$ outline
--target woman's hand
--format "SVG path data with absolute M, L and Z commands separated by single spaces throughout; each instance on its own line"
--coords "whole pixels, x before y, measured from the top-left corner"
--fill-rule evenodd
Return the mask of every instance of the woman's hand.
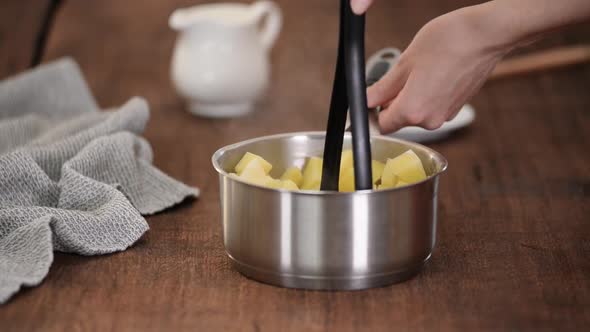
M 382 133 L 390 133 L 409 125 L 418 126 L 432 130 L 440 127 L 445 121 L 453 118 L 465 103 L 483 84 L 502 56 L 510 50 L 511 46 L 493 42 L 494 36 L 490 35 L 480 27 L 476 17 L 472 17 L 471 8 L 465 8 L 439 17 L 426 24 L 417 34 L 394 68 L 378 82 L 369 88 L 367 93 L 369 107 L 383 106 L 383 110 L 379 116 L 379 123 Z
M 436 18 L 425 25 L 417 34 L 400 59 L 397 65 L 378 82 L 369 88 L 367 94 L 369 108 L 382 106 L 383 110 L 378 117 L 382 133 L 391 133 L 409 124 L 431 129 L 439 128 L 445 121 L 453 118 L 467 101 L 484 83 L 499 60 L 514 47 L 534 40 L 545 33 L 573 23 L 584 21 L 590 18 L 590 0 L 494 0 L 477 5 L 460 9 Z M 351 0 L 351 6 L 356 14 L 363 14 L 375 0 Z

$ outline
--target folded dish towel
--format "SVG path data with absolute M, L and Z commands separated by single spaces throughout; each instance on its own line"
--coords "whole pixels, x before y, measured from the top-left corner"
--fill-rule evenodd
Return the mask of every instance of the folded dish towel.
M 152 166 L 152 152 L 146 140 L 138 136 L 143 131 L 149 116 L 148 104 L 142 98 L 133 98 L 117 110 L 105 112 L 99 110 L 76 64 L 71 59 L 64 59 L 0 82 L 0 304 L 5 302 L 23 286 L 33 286 L 39 284 L 47 274 L 53 259 L 53 250 L 84 255 L 98 255 L 122 251 L 130 246 L 149 229 L 143 215 L 156 213 L 181 201 L 185 198 L 198 196 L 198 189 L 189 187 L 171 178 Z

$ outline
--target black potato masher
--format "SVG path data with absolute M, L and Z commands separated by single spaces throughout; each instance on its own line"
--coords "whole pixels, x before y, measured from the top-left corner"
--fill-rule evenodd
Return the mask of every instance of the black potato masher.
M 348 105 L 350 108 L 350 118 L 352 125 L 352 141 L 354 161 L 355 190 L 367 190 L 373 188 L 371 162 L 371 150 L 367 104 L 365 74 L 365 57 L 364 42 L 365 16 L 354 14 L 350 6 L 350 0 L 341 0 L 340 9 L 340 19 L 339 40 L 337 62 L 324 148 L 321 190 L 338 191 L 338 184 L 343 140 L 346 122 Z

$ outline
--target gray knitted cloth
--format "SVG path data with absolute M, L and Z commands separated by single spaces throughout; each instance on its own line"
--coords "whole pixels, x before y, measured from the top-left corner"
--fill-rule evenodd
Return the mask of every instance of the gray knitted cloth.
M 47 274 L 53 259 L 53 250 L 84 255 L 97 255 L 126 250 L 149 229 L 143 215 L 156 213 L 181 201 L 188 196 L 198 197 L 198 189 L 189 187 L 169 177 L 151 165 L 152 152 L 147 141 L 137 135 L 143 131 L 149 116 L 148 106 L 142 98 L 133 98 L 116 111 L 100 112 L 76 64 L 71 59 L 65 59 L 0 82 L 0 304 L 5 302 L 23 286 L 37 286 Z

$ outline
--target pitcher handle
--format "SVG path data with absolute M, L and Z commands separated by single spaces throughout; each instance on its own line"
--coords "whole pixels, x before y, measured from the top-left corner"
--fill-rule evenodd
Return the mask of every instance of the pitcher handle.
M 282 26 L 282 14 L 278 5 L 271 1 L 264 0 L 255 2 L 251 7 L 257 20 L 261 20 L 266 18 L 266 21 L 260 32 L 260 39 L 262 43 L 267 49 L 271 49 L 275 42 L 278 36 Z

